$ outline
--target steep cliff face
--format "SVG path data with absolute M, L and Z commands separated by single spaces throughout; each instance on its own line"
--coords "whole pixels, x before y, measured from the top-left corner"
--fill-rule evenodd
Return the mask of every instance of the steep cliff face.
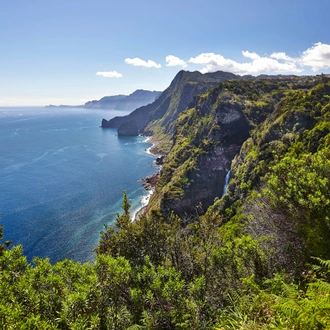
M 148 121 L 148 115 L 153 106 L 154 103 L 141 107 L 137 109 L 127 116 L 119 116 L 115 117 L 110 120 L 102 119 L 102 123 L 101 127 L 104 128 L 117 128 L 121 125 L 127 122 L 135 121 L 136 124 L 139 132 L 141 133 L 142 128 L 145 127 Z M 158 100 L 154 101 L 158 103 Z
M 280 101 L 274 103 L 274 109 L 269 116 L 250 132 L 250 137 L 244 142 L 240 151 L 234 158 L 232 162 L 232 179 L 228 188 L 228 192 L 224 198 L 218 201 L 212 206 L 211 211 L 220 214 L 224 214 L 224 210 L 230 208 L 234 203 L 246 198 L 252 189 L 257 189 L 265 183 L 265 177 L 272 167 L 288 154 L 293 158 L 305 152 L 315 153 L 329 144 L 330 126 L 329 122 L 330 96 L 330 85 L 327 79 L 319 77 L 305 77 L 291 84 L 285 93 L 281 93 Z
M 204 93 L 211 87 L 222 81 L 242 79 L 241 77 L 230 73 L 220 71 L 214 73 L 202 74 L 198 71 L 192 72 L 187 72 L 182 70 L 177 75 L 172 82 L 169 88 L 170 99 L 169 99 L 167 108 L 155 109 L 150 116 L 150 121 L 145 129 L 146 131 L 150 130 L 153 134 L 158 129 L 165 133 L 172 134 L 174 131 L 175 121 L 180 113 L 187 108 L 190 102 L 193 101 L 194 96 Z
M 137 109 L 127 116 L 120 117 L 116 117 L 108 121 L 102 120 L 102 128 L 117 128 L 124 123 L 130 121 L 135 120 L 140 133 L 147 135 L 154 135 L 154 137 L 159 143 L 159 151 L 168 152 L 171 145 L 171 140 L 174 130 L 175 121 L 180 113 L 188 107 L 188 105 L 193 99 L 195 95 L 203 93 L 212 86 L 216 85 L 217 83 L 231 79 L 240 79 L 242 78 L 231 73 L 219 72 L 207 74 L 202 74 L 199 72 L 189 72 L 181 70 L 175 77 L 168 88 L 151 104 Z
M 135 121 L 133 120 L 131 121 L 125 122 L 118 127 L 118 136 L 137 136 L 138 134 L 138 129 Z
M 232 159 L 238 153 L 242 143 L 248 138 L 252 126 L 248 121 L 244 113 L 242 104 L 229 99 L 225 93 L 218 95 L 214 94 L 195 98 L 195 106 L 191 109 L 185 111 L 178 119 L 176 125 L 176 132 L 174 136 L 174 146 L 165 160 L 160 182 L 160 196 L 155 194 L 159 199 L 159 206 L 165 213 L 172 209 L 177 213 L 192 213 L 200 203 L 204 209 L 213 203 L 216 197 L 221 198 L 226 175 L 230 168 Z
M 283 134 L 278 126 L 281 103 L 290 89 L 298 89 L 301 83 L 298 78 L 290 77 L 279 79 L 255 79 L 248 81 L 231 81 L 220 84 L 212 88 L 205 94 L 195 97 L 190 109 L 183 111 L 176 122 L 173 147 L 165 158 L 156 193 L 152 196 L 149 207 L 150 209 L 160 207 L 163 212 L 167 213 L 173 210 L 179 214 L 192 214 L 200 203 L 204 210 L 214 203 L 215 198 L 221 200 L 226 175 L 231 168 L 233 159 L 239 154 L 243 144 L 249 139 L 253 130 L 258 135 L 256 128 L 263 123 L 274 126 L 272 130 L 264 134 L 263 139 L 271 139 L 277 134 Z M 296 113 L 294 117 L 287 118 L 285 122 L 289 131 L 298 125 L 307 125 L 310 120 L 305 115 Z M 305 86 L 315 85 L 314 81 L 306 78 Z M 239 158 L 244 158 L 244 152 L 241 151 Z

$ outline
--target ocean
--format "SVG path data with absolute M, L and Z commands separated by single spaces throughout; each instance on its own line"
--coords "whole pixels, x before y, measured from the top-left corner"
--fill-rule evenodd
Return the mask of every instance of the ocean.
M 36 256 L 49 258 L 52 263 L 67 258 L 82 262 L 91 262 L 96 258 L 93 249 L 97 246 L 101 230 L 105 224 L 111 225 L 115 221 L 116 213 L 121 211 L 123 191 L 126 190 L 132 207 L 132 214 L 146 204 L 148 196 L 142 185 L 141 179 L 157 172 L 158 168 L 154 163 L 155 156 L 147 152 L 151 144 L 143 137 L 117 137 L 115 129 L 103 129 L 99 128 L 102 118 L 110 119 L 115 116 L 128 114 L 127 112 L 111 110 L 97 110 L 74 108 L 55 108 L 25 107 L 23 108 L 0 108 L 0 209 L 1 215 L 0 224 L 4 226 L 5 239 L 11 239 L 14 245 L 22 244 L 25 254 L 30 262 Z

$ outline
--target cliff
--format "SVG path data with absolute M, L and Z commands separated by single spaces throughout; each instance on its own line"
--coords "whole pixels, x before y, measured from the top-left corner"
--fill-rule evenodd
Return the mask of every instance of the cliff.
M 102 128 L 117 128 L 125 122 L 135 120 L 140 133 L 147 135 L 154 135 L 155 139 L 161 143 L 157 147 L 163 152 L 167 152 L 172 144 L 171 140 L 174 130 L 174 124 L 180 112 L 186 109 L 195 95 L 203 93 L 212 86 L 222 81 L 233 79 L 241 79 L 241 77 L 233 74 L 219 71 L 219 72 L 203 74 L 199 72 L 189 72 L 181 70 L 175 77 L 168 88 L 151 104 L 141 107 L 137 109 L 127 116 L 116 117 L 108 121 L 102 119 Z
M 204 94 L 194 97 L 194 101 L 190 104 L 190 108 L 180 114 L 175 124 L 175 132 L 173 138 L 173 146 L 164 160 L 163 166 L 156 192 L 152 196 L 149 206 L 150 209 L 160 208 L 165 215 L 173 211 L 179 214 L 193 214 L 199 204 L 205 212 L 216 200 L 221 200 L 217 205 L 222 205 L 226 199 L 228 201 L 234 197 L 221 198 L 227 172 L 232 168 L 232 162 L 235 158 L 237 162 L 245 157 L 246 147 L 252 137 L 258 135 L 259 124 L 267 127 L 277 121 L 287 92 L 291 90 L 308 89 L 316 85 L 317 79 L 311 77 L 299 78 L 290 76 L 285 79 L 262 79 L 258 78 L 242 81 L 232 81 L 221 83 L 209 90 Z M 310 123 L 310 119 L 297 114 L 291 117 L 282 127 L 287 127 L 285 132 L 291 132 L 298 124 L 307 127 Z M 275 125 L 276 129 L 264 134 L 267 138 L 267 143 L 276 138 L 278 133 L 278 126 Z M 235 200 L 239 199 L 241 195 L 239 187 L 236 187 Z M 237 169 L 231 174 L 236 177 Z M 242 186 L 243 177 L 238 185 Z M 223 207 L 219 213 L 224 212 L 225 207 Z
M 137 136 L 138 134 L 138 129 L 135 120 L 133 120 L 131 121 L 125 122 L 118 127 L 118 135 L 121 136 Z

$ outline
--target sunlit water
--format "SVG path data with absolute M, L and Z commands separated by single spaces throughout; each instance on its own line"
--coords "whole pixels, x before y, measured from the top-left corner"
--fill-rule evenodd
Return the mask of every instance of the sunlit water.
M 84 262 L 94 260 L 95 256 L 93 250 L 98 243 L 99 233 L 103 228 L 103 224 L 111 224 L 115 220 L 116 212 L 121 212 L 123 190 L 126 190 L 131 202 L 133 212 L 143 206 L 146 193 L 141 183 L 140 179 L 157 172 L 157 168 L 154 164 L 154 157 L 145 151 L 151 145 L 142 137 L 130 137 L 120 138 L 116 136 L 116 130 L 99 128 L 102 118 L 111 118 L 117 115 L 126 115 L 123 111 L 108 111 L 65 108 L 0 108 L 0 210 L 2 217 L 0 221 L 5 227 L 5 239 L 11 239 L 14 244 L 23 244 L 24 251 L 30 261 L 34 256 L 49 257 L 52 262 L 67 258 Z

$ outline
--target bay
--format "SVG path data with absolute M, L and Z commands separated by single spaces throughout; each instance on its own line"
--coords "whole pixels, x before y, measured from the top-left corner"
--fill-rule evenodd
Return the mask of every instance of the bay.
M 0 108 L 0 211 L 2 215 L 0 222 L 4 227 L 5 239 L 11 239 L 15 245 L 23 244 L 24 252 L 30 261 L 34 256 L 47 257 L 53 262 L 68 258 L 83 262 L 93 261 L 95 257 L 93 250 L 97 245 L 100 231 L 104 224 L 113 225 L 117 212 L 121 212 L 123 191 L 126 190 L 132 206 L 132 213 L 145 205 L 147 194 L 142 185 L 141 179 L 158 171 L 154 161 L 155 157 L 146 151 L 151 145 L 142 137 L 117 137 L 115 129 L 103 129 L 99 128 L 102 118 L 111 118 L 117 115 L 124 115 L 128 112 L 109 110 L 92 110 L 73 108 Z

